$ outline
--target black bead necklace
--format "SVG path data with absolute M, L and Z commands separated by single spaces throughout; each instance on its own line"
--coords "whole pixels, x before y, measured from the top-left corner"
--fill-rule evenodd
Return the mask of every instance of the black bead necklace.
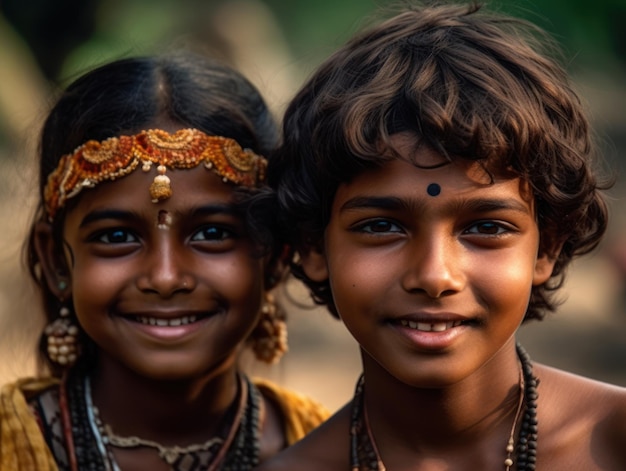
M 537 388 L 539 381 L 533 374 L 531 358 L 519 343 L 515 347 L 521 364 L 523 380 L 520 385 L 523 389 L 523 396 L 524 412 L 522 417 L 516 449 L 516 471 L 534 471 L 536 467 L 537 437 L 537 397 L 538 399 Z M 378 451 L 365 413 L 363 393 L 365 377 L 361 376 L 357 384 L 352 406 L 350 429 L 350 459 L 352 471 L 387 471 Z

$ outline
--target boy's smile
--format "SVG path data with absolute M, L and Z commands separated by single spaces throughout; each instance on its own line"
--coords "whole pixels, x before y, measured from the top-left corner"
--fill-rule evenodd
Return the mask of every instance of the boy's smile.
M 525 314 L 532 286 L 547 280 L 554 264 L 546 257 L 538 257 L 539 235 L 532 204 L 520 179 L 492 177 L 477 163 L 459 161 L 429 169 L 416 167 L 411 161 L 425 165 L 442 159 L 424 146 L 415 151 L 415 140 L 406 133 L 392 136 L 394 147 L 402 158 L 394 159 L 373 171 L 366 171 L 338 188 L 325 234 L 324 253 L 305 254 L 303 264 L 308 276 L 317 282 L 329 278 L 335 304 L 342 319 L 364 351 L 398 379 L 416 386 L 451 384 L 464 378 L 485 363 L 512 339 Z M 437 183 L 441 191 L 433 198 L 432 183 Z
M 263 260 L 253 255 L 254 249 L 242 218 L 233 208 L 233 186 L 222 182 L 219 177 L 201 166 L 195 168 L 168 172 L 174 193 L 168 200 L 156 204 L 151 201 L 147 189 L 155 175 L 137 171 L 114 182 L 101 184 L 84 192 L 68 210 L 64 228 L 74 307 L 81 325 L 102 350 L 101 359 L 109 364 L 124 365 L 145 376 L 164 379 L 190 378 L 232 362 L 257 320 L 263 291 Z

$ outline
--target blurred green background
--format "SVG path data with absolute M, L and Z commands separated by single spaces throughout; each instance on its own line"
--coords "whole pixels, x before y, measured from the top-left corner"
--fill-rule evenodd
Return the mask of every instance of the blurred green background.
M 278 118 L 290 97 L 315 66 L 357 30 L 395 4 L 379 0 L 224 0 L 0 0 L 0 217 L 4 219 L 0 236 L 0 359 L 0 382 L 32 370 L 32 350 L 41 325 L 33 289 L 28 286 L 20 260 L 21 243 L 32 212 L 36 186 L 32 165 L 39 126 L 56 92 L 79 74 L 99 64 L 125 56 L 189 47 L 216 56 L 242 70 L 264 93 Z M 605 156 L 607 167 L 615 172 L 618 181 L 611 193 L 612 225 L 606 240 L 595 256 L 574 266 L 566 288 L 568 300 L 559 314 L 523 329 L 521 337 L 536 359 L 601 379 L 626 385 L 626 238 L 624 173 L 626 160 L 626 0 L 503 0 L 487 2 L 489 7 L 529 19 L 548 30 L 563 47 L 566 64 L 589 111 Z M 333 407 L 348 398 L 359 367 L 356 347 L 339 324 L 326 315 L 292 305 L 291 352 L 277 370 L 258 370 L 294 387 L 314 393 Z M 306 301 L 306 295 L 297 285 L 290 290 Z M 323 387 L 330 380 L 334 388 Z

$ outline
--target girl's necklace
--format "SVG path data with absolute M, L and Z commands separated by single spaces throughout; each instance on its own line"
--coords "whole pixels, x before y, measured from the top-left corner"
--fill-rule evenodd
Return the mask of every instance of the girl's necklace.
M 193 444 L 185 447 L 173 446 L 166 446 L 151 440 L 143 439 L 137 436 L 123 437 L 115 434 L 109 425 L 104 424 L 99 417 L 99 411 L 93 404 L 91 398 L 91 391 L 89 378 L 85 377 L 85 394 L 91 427 L 102 454 L 108 458 L 110 471 L 118 471 L 119 469 L 110 450 L 109 446 L 117 448 L 137 448 L 144 447 L 156 449 L 161 459 L 168 463 L 172 470 L 190 471 L 198 469 L 207 470 L 215 469 L 220 460 L 215 459 L 221 450 L 227 450 L 233 442 L 235 432 L 241 422 L 247 401 L 247 382 L 240 377 L 238 406 L 233 420 L 228 430 L 226 438 L 220 437 L 213 437 L 201 444 Z
M 521 345 L 517 344 L 517 351 L 521 366 L 520 383 L 520 397 L 506 450 L 506 458 L 503 464 L 503 470 L 509 471 L 514 464 L 513 453 L 516 449 L 517 471 L 531 471 L 535 470 L 537 444 L 537 390 L 538 380 L 532 373 L 532 363 L 528 355 Z M 387 471 L 376 446 L 364 404 L 364 375 L 358 381 L 353 401 L 350 428 L 350 458 L 352 471 Z M 516 447 L 514 437 L 516 427 L 522 410 L 524 411 Z
M 167 447 L 157 443 L 136 437 L 119 437 L 108 430 L 99 420 L 96 409 L 91 400 L 90 385 L 88 379 L 84 379 L 77 375 L 71 375 L 62 384 L 60 400 L 65 449 L 70 457 L 69 471 L 119 471 L 119 467 L 115 461 L 111 450 L 111 446 L 134 447 L 143 446 L 156 449 L 163 460 L 168 463 L 172 471 L 214 471 L 222 469 L 232 471 L 250 471 L 257 465 L 260 448 L 261 396 L 257 388 L 245 377 L 240 378 L 239 398 L 237 411 L 227 425 L 220 437 L 213 438 L 202 444 L 185 447 Z

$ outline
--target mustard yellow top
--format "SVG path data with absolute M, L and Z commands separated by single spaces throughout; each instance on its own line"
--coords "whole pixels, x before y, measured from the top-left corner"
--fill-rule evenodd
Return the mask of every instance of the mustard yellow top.
M 49 449 L 35 417 L 28 404 L 28 399 L 57 384 L 58 380 L 47 378 L 42 379 L 26 378 L 4 386 L 0 392 L 0 471 L 57 471 L 58 469 L 52 454 Z M 329 411 L 324 407 L 306 396 L 281 387 L 267 380 L 255 379 L 253 380 L 264 396 L 276 404 L 281 410 L 285 423 L 286 438 L 289 445 L 299 440 L 328 417 Z

